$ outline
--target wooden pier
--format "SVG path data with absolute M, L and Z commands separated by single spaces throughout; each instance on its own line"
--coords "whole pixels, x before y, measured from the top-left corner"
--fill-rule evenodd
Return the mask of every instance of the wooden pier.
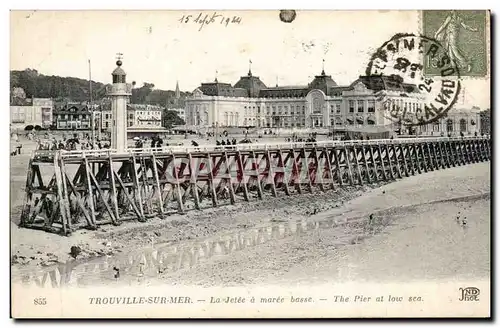
M 99 225 L 111 224 L 118 225 L 127 220 L 145 221 L 154 217 L 163 218 L 170 214 L 268 198 L 286 197 L 296 194 L 319 192 L 341 188 L 346 185 L 361 185 L 394 180 L 431 171 L 490 160 L 491 154 L 491 139 L 484 137 L 466 137 L 454 138 L 423 138 L 340 141 L 329 141 L 310 143 L 243 144 L 231 146 L 169 147 L 145 149 L 130 149 L 121 153 L 111 150 L 79 151 L 35 151 L 29 163 L 26 185 L 26 197 L 21 219 L 21 227 L 44 230 L 67 235 L 79 228 L 96 229 Z

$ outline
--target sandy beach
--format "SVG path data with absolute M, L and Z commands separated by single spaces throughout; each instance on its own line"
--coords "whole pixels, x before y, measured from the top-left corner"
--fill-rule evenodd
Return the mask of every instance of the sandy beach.
M 164 282 L 170 284 L 190 284 L 208 286 L 225 285 L 316 285 L 321 283 L 364 282 L 397 282 L 439 279 L 488 279 L 490 274 L 490 226 L 489 163 L 482 163 L 408 178 L 367 192 L 342 206 L 309 218 L 320 222 L 336 217 L 345 217 L 349 223 L 333 228 L 322 228 L 312 229 L 296 237 L 273 241 L 239 252 L 205 265 L 196 270 L 189 270 L 165 275 Z M 465 229 L 456 219 L 457 215 L 469 219 Z M 369 213 L 374 213 L 374 224 L 368 225 Z
M 335 192 L 307 194 L 278 199 L 270 198 L 260 202 L 243 203 L 202 211 L 191 211 L 184 215 L 174 215 L 164 219 L 151 219 L 146 223 L 128 222 L 118 227 L 105 226 L 96 231 L 77 231 L 70 238 L 38 231 L 18 228 L 16 224 L 19 216 L 25 178 L 24 172 L 30 155 L 11 157 L 11 252 L 14 278 L 32 272 L 70 265 L 74 268 L 105 262 L 109 262 L 100 273 L 86 273 L 77 278 L 79 285 L 116 283 L 121 284 L 160 284 L 215 286 L 306 284 L 351 281 L 393 281 L 490 277 L 490 163 L 481 163 L 426 173 L 383 185 L 347 187 Z M 241 240 L 256 231 L 276 231 L 259 241 L 233 246 L 228 240 L 236 235 Z M 209 256 L 201 251 L 194 260 L 193 254 L 205 244 L 213 240 L 223 241 L 229 247 Z M 159 249 L 170 249 L 164 253 L 188 249 L 178 256 L 180 265 L 161 264 Z M 126 264 L 132 253 L 141 258 L 149 252 L 155 252 L 159 267 L 149 266 L 142 261 Z M 109 263 L 121 263 L 122 277 L 117 281 L 113 279 L 113 265 Z M 72 245 L 79 245 L 83 251 L 75 261 L 68 252 Z M 467 227 L 462 227 L 460 221 L 465 215 L 468 221 Z M 186 253 L 191 254 L 191 259 L 184 265 Z M 369 222 L 369 214 L 373 214 L 373 222 Z M 306 227 L 298 232 L 298 225 Z M 314 208 L 319 212 L 312 216 Z

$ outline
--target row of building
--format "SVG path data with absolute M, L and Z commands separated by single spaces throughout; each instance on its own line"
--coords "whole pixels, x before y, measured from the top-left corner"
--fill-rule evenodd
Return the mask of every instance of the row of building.
M 247 126 L 267 128 L 326 128 L 330 130 L 339 129 L 367 129 L 395 127 L 393 120 L 386 116 L 384 104 L 390 103 L 413 114 L 423 107 L 423 97 L 416 87 L 403 83 L 395 83 L 388 77 L 372 77 L 362 76 L 349 85 L 339 86 L 324 70 L 307 85 L 299 86 L 283 86 L 267 87 L 258 76 L 254 76 L 250 69 L 246 76 L 242 76 L 238 82 L 234 84 L 219 82 L 216 77 L 215 82 L 203 83 L 186 100 L 185 112 L 187 125 L 197 128 Z M 462 132 L 466 134 L 480 133 L 480 112 L 478 108 L 468 109 L 453 108 L 447 116 L 439 121 L 425 126 L 418 127 L 416 133 L 426 134 Z M 377 95 L 382 89 L 386 95 L 383 103 Z
M 95 104 L 83 103 L 73 103 L 69 102 L 61 104 L 56 104 L 52 99 L 44 98 L 16 98 L 10 107 L 10 124 L 12 129 L 17 130 L 43 129 L 72 130 L 89 130 L 92 126 L 92 118 L 94 118 L 94 129 L 100 128 L 103 131 L 110 131 L 112 123 L 112 116 L 110 103 Z M 164 118 L 165 107 L 156 105 L 134 104 L 127 104 L 127 126 L 141 128 L 161 127 L 166 125 Z M 176 111 L 178 116 L 184 120 L 185 116 L 183 108 L 168 108 L 168 110 Z M 22 94 L 20 90 L 15 90 L 16 95 Z
M 385 106 L 389 103 L 411 113 L 423 108 L 422 96 L 416 87 L 403 83 L 395 83 L 387 77 L 371 77 L 361 76 L 348 86 L 339 86 L 324 70 L 307 85 L 301 86 L 282 86 L 268 87 L 250 71 L 235 84 L 219 82 L 216 77 L 215 82 L 203 83 L 193 91 L 192 95 L 184 100 L 184 108 L 175 105 L 180 95 L 178 83 L 175 91 L 176 99 L 170 105 L 186 123 L 187 127 L 195 130 L 230 127 L 243 127 L 301 129 L 355 130 L 394 129 L 399 128 L 385 113 Z M 37 128 L 49 128 L 67 130 L 89 129 L 94 117 L 94 126 L 109 132 L 113 122 L 110 103 L 95 105 L 72 103 L 57 105 L 50 99 L 32 98 L 19 102 L 11 101 L 11 127 L 16 129 Z M 462 133 L 467 135 L 489 131 L 489 116 L 477 108 L 468 109 L 452 108 L 447 116 L 436 122 L 401 132 L 433 135 L 447 133 L 455 134 Z M 166 126 L 164 119 L 165 107 L 155 105 L 127 104 L 127 126 L 131 128 L 152 128 Z M 23 91 L 16 87 L 12 93 L 18 98 L 23 98 Z M 385 95 L 384 104 L 377 95 L 382 91 Z

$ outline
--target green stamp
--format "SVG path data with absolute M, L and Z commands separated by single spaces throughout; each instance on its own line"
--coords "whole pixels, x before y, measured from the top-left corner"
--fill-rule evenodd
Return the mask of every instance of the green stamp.
M 488 34 L 488 19 L 489 11 L 481 10 L 424 10 L 422 14 L 423 35 L 436 40 L 440 43 L 448 54 L 451 60 L 454 60 L 460 72 L 460 76 L 483 77 L 487 75 L 488 71 Z M 440 74 L 439 64 L 436 59 L 427 58 L 424 67 L 425 75 L 431 76 Z

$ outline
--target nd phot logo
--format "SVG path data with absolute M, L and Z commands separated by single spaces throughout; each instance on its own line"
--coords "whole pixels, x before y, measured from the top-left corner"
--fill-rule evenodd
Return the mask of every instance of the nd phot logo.
M 459 290 L 461 294 L 459 301 L 479 301 L 479 297 L 480 291 L 478 288 L 474 287 L 468 287 L 464 288 L 459 288 Z

